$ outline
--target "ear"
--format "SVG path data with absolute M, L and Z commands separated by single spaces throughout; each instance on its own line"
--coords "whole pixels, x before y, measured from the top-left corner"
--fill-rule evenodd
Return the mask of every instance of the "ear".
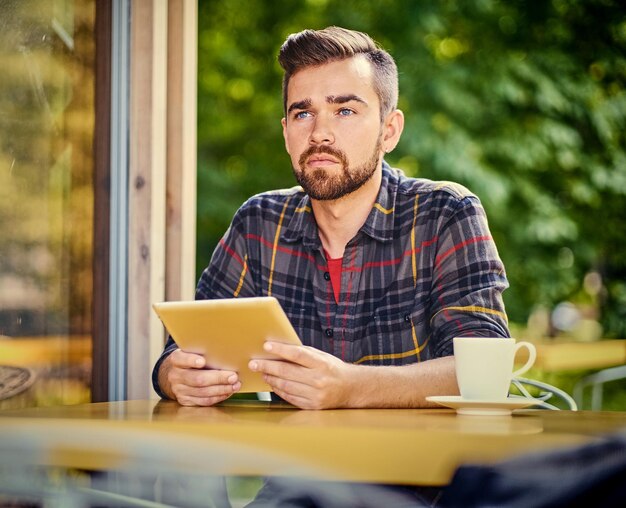
M 383 126 L 383 148 L 386 152 L 390 152 L 397 146 L 404 127 L 404 116 L 402 110 L 396 109 L 389 113 L 385 119 Z
M 287 131 L 286 133 L 287 126 L 287 122 L 286 118 L 282 118 L 281 121 L 282 129 L 285 145 L 285 146 L 287 153 L 290 153 L 288 140 Z

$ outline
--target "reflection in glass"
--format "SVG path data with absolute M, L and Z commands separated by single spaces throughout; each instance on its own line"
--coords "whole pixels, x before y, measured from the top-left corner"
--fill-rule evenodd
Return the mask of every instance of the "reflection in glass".
M 94 1 L 46 0 L 0 0 L 0 365 L 21 366 L 35 373 L 37 379 L 28 390 L 11 398 L 0 396 L 0 406 L 63 404 L 88 401 L 91 363 L 93 200 L 94 64 L 95 45 L 94 30 Z

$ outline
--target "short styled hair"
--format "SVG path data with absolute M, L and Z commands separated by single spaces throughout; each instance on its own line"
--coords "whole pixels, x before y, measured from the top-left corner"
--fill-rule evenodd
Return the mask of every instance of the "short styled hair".
M 396 64 L 391 55 L 377 45 L 371 37 L 364 33 L 334 26 L 319 30 L 305 30 L 288 36 L 279 51 L 278 60 L 285 72 L 282 87 L 284 114 L 287 114 L 287 92 L 289 81 L 292 75 L 303 69 L 350 58 L 359 55 L 364 55 L 371 64 L 373 69 L 373 87 L 379 98 L 381 121 L 390 112 L 397 108 L 398 94 L 398 73 Z

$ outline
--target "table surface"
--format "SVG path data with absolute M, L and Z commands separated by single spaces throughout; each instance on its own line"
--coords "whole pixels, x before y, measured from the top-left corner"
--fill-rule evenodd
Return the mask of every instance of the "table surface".
M 463 416 L 447 409 L 384 409 L 307 411 L 276 403 L 234 400 L 211 408 L 182 407 L 173 402 L 138 400 L 16 410 L 0 412 L 0 456 L 20 458 L 31 456 L 42 464 L 98 470 L 143 467 L 147 464 L 204 474 L 297 476 L 339 480 L 424 485 L 443 485 L 449 482 L 456 468 L 464 463 L 491 463 L 529 452 L 578 445 L 603 439 L 606 434 L 626 430 L 626 412 L 581 412 L 518 409 L 511 417 Z

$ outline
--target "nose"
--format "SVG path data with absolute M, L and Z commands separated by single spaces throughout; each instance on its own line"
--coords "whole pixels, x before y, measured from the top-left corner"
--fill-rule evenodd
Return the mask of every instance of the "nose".
M 315 119 L 309 139 L 309 143 L 312 145 L 328 145 L 333 144 L 335 140 L 329 120 L 322 115 L 318 115 Z

